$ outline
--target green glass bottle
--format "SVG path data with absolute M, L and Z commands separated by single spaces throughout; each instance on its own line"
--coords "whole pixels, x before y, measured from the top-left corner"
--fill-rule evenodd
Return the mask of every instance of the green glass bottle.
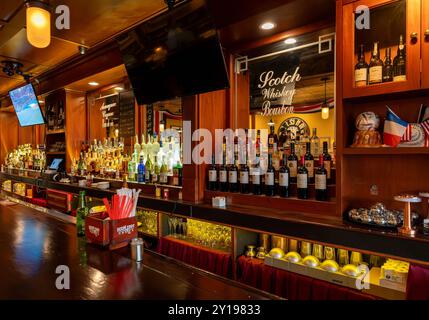
M 79 196 L 79 203 L 76 215 L 76 221 L 77 235 L 80 236 L 85 236 L 85 219 L 87 216 L 89 212 L 89 208 L 87 207 L 86 202 L 85 191 L 80 191 Z

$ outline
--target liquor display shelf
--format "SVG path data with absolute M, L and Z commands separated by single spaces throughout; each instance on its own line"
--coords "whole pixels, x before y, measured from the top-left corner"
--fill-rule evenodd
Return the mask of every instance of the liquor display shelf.
M 372 148 L 355 148 L 347 147 L 349 148 L 344 148 L 343 153 L 345 155 L 384 155 L 388 156 L 392 155 L 421 154 L 426 155 L 424 154 L 429 154 L 429 147 L 410 147 L 394 148 L 390 147 Z
M 425 236 L 419 233 L 414 237 L 399 234 L 395 231 L 387 231 L 357 225 L 344 221 L 342 217 L 321 215 L 309 213 L 295 212 L 286 206 L 281 210 L 273 208 L 269 205 L 263 208 L 243 205 L 228 205 L 224 208 L 217 208 L 205 203 L 193 203 L 176 200 L 169 200 L 144 195 L 139 197 L 138 206 L 147 209 L 185 217 L 197 219 L 243 229 L 295 238 L 299 240 L 316 241 L 326 245 L 356 249 L 364 253 L 374 253 L 429 266 L 429 236 Z M 114 194 L 113 190 L 101 190 L 93 188 L 81 188 L 76 185 L 64 184 L 40 179 L 0 173 L 1 180 L 11 180 L 72 193 L 77 193 L 84 189 L 89 197 L 102 198 Z
M 50 130 L 46 131 L 46 134 L 49 135 L 59 134 L 63 134 L 65 133 L 65 129 L 58 129 L 56 130 Z
M 387 95 L 391 95 L 391 94 L 404 92 L 410 89 L 405 81 L 399 81 L 397 82 L 391 82 L 383 83 L 368 85 L 360 87 L 353 87 L 348 90 L 344 95 L 344 99 L 357 99 L 361 100 L 365 98 L 372 97 Z

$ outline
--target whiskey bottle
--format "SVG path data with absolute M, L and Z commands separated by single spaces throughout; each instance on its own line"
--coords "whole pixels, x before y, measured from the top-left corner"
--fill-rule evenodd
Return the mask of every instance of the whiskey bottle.
M 394 58 L 393 65 L 393 81 L 405 81 L 406 79 L 406 65 L 405 50 L 405 46 L 403 41 L 403 37 L 401 34 L 400 38 L 397 52 L 397 56 Z
M 360 47 L 357 64 L 355 66 L 355 87 L 359 87 L 367 85 L 368 73 L 368 65 L 365 60 L 364 49 L 364 45 L 361 44 Z
M 368 83 L 370 84 L 374 84 L 381 83 L 382 81 L 383 67 L 383 63 L 380 57 L 378 43 L 379 42 L 375 42 L 373 51 L 369 66 L 369 78 Z
M 393 66 L 391 60 L 391 48 L 386 48 L 385 60 L 383 70 L 383 82 L 389 82 L 393 81 Z

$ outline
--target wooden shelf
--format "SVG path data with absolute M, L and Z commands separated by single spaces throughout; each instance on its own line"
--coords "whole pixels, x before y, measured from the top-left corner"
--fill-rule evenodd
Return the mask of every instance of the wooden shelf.
M 394 148 L 390 147 L 370 148 L 355 148 L 347 147 L 349 148 L 344 148 L 343 153 L 345 155 L 402 155 L 415 155 L 422 154 L 424 155 L 429 154 L 429 147 L 408 147 Z
M 390 95 L 403 92 L 419 88 L 410 88 L 410 87 L 407 81 L 399 81 L 397 82 L 391 82 L 369 85 L 361 87 L 355 87 L 349 88 L 345 90 L 344 99 L 351 99 L 355 98 L 360 99 L 368 97 L 377 96 Z
M 64 151 L 62 152 L 46 152 L 47 155 L 64 155 L 67 153 Z
M 59 134 L 63 134 L 65 133 L 65 129 L 60 129 L 58 130 L 54 130 L 46 131 L 46 134 L 49 135 Z

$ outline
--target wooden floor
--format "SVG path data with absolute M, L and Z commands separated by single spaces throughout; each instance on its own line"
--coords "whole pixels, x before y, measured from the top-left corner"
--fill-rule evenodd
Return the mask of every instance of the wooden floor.
M 271 299 L 275 297 L 242 285 L 236 282 L 220 278 L 181 264 L 173 260 L 151 253 L 145 253 L 144 263 L 137 263 L 129 259 L 128 249 L 116 252 L 109 252 L 85 244 L 84 240 L 75 236 L 75 225 L 66 223 L 24 206 L 19 205 L 7 206 L 0 206 L 0 299 L 170 299 L 174 300 L 191 299 Z M 70 271 L 70 290 L 58 290 L 55 284 L 58 276 L 55 272 L 59 265 L 66 265 Z

